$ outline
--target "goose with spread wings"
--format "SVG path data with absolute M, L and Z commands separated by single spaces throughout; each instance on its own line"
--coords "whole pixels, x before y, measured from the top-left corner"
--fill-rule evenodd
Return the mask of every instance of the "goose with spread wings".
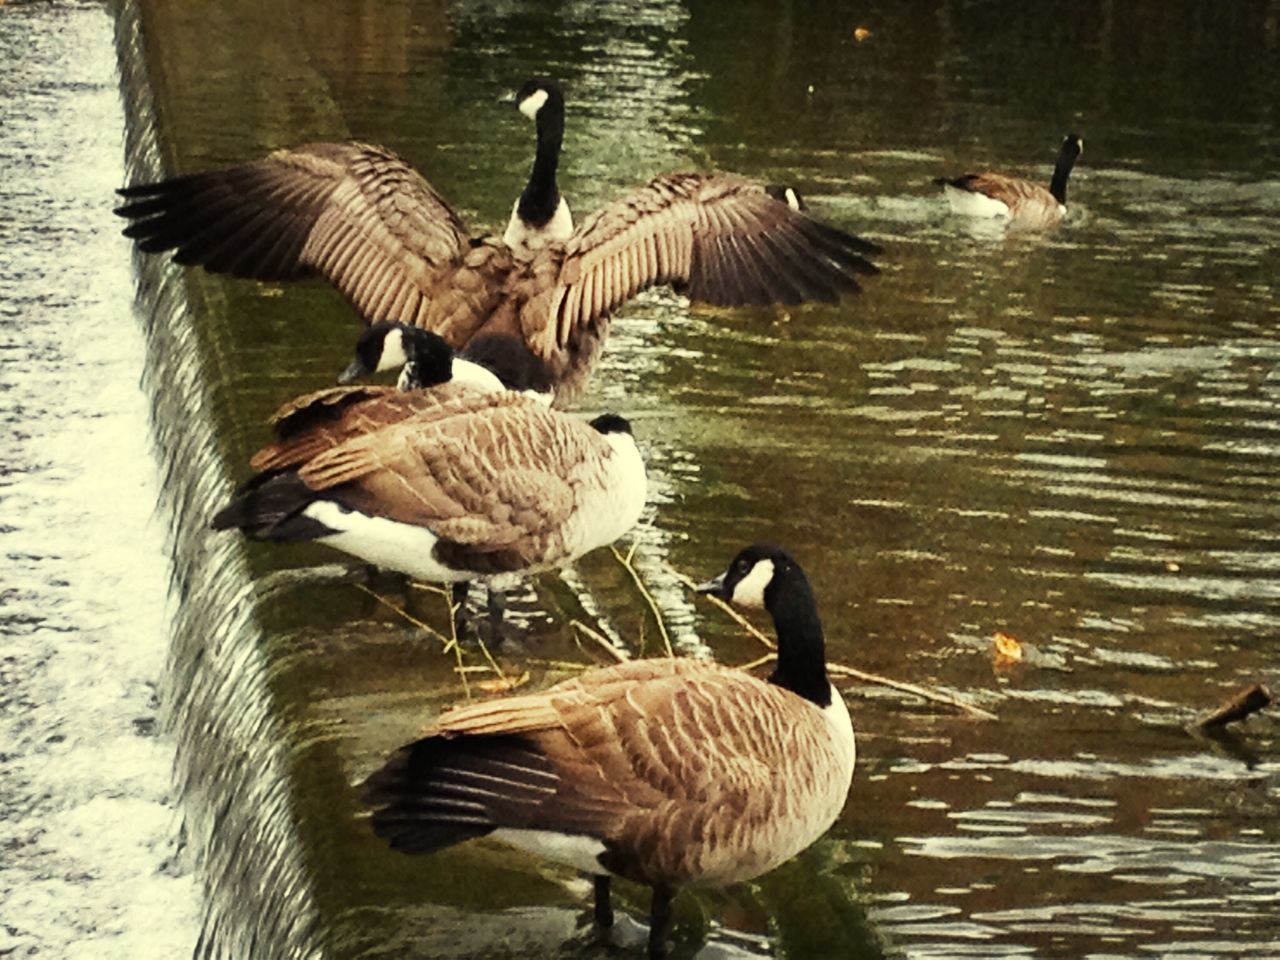
M 695 300 L 725 307 L 831 301 L 860 288 L 859 278 L 879 272 L 870 259 L 880 248 L 815 218 L 767 185 L 732 174 L 666 173 L 588 216 L 562 240 L 569 213 L 553 215 L 537 245 L 471 235 L 458 213 L 406 161 L 380 146 L 349 142 L 317 143 L 277 151 L 260 160 L 121 189 L 126 201 L 116 212 L 132 221 L 124 230 L 145 252 L 173 251 L 174 261 L 240 277 L 281 282 L 319 274 L 333 284 L 353 305 L 365 322 L 396 321 L 435 330 L 457 349 L 483 338 L 508 338 L 552 372 L 559 406 L 580 393 L 606 341 L 612 312 L 643 289 L 664 283 Z

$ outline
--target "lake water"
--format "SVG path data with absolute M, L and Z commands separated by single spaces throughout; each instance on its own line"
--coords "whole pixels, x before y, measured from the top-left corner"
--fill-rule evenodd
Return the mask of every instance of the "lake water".
M 530 164 L 531 126 L 494 101 L 535 73 L 560 78 L 569 102 L 561 187 L 578 217 L 659 171 L 720 168 L 797 186 L 817 214 L 885 245 L 884 274 L 843 304 L 780 311 L 695 309 L 668 293 L 648 294 L 624 310 L 582 411 L 618 410 L 632 418 L 649 462 L 655 495 L 634 561 L 680 649 L 745 663 L 760 650 L 720 613 L 688 597 L 669 570 L 705 577 L 748 541 L 775 540 L 793 550 L 816 584 L 833 660 L 961 695 L 999 716 L 987 722 L 869 685 L 848 689 L 861 752 L 847 812 L 823 842 L 759 883 L 679 899 L 676 957 L 1280 957 L 1280 775 L 1276 721 L 1264 713 L 1221 740 L 1189 735 L 1184 725 L 1249 681 L 1280 682 L 1278 272 L 1280 253 L 1280 4 L 936 3 L 851 10 L 842 4 L 522 4 L 227 2 L 212 6 L 138 0 L 164 158 L 174 172 L 254 157 L 278 145 L 355 136 L 407 155 L 474 225 L 502 225 Z M 325 957 L 589 956 L 584 883 L 569 872 L 479 843 L 420 860 L 388 852 L 361 821 L 353 784 L 463 691 L 452 657 L 358 587 L 290 581 L 279 572 L 336 559 L 324 550 L 252 547 L 245 553 L 261 599 L 254 610 L 285 782 L 282 794 L 315 916 L 309 944 Z M 332 381 L 358 329 L 350 310 L 324 285 L 265 286 L 191 273 L 188 318 L 219 462 L 238 480 L 275 404 Z M 577 618 L 636 650 L 659 650 L 657 626 L 626 570 L 605 551 L 537 585 L 520 652 L 501 657 L 503 670 L 543 685 L 597 656 L 569 623 Z M 1070 219 L 1050 235 L 1002 237 L 949 216 L 931 178 L 989 166 L 1047 181 L 1059 139 L 1071 129 L 1087 143 L 1070 185 Z M 210 483 L 176 508 L 176 524 L 200 528 L 226 487 Z M 1021 640 L 1024 659 L 1006 666 L 992 655 L 996 630 Z M 418 593 L 411 606 L 436 628 L 445 625 L 441 600 Z M 622 906 L 642 918 L 645 892 L 623 885 Z M 228 910 L 252 914 L 243 885 Z M 223 624 L 209 622 L 210 661 Z M 263 940 L 260 956 L 289 955 Z

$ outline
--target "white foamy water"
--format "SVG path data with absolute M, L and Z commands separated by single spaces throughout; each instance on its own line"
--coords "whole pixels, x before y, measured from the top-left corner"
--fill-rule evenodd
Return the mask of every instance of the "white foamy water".
M 197 931 L 197 886 L 182 861 L 172 778 L 173 746 L 157 735 L 157 690 L 167 652 L 169 567 L 161 527 L 152 517 L 160 485 L 151 449 L 146 398 L 138 386 L 144 342 L 134 315 L 129 248 L 111 214 L 113 188 L 122 182 L 121 112 L 110 18 L 101 5 L 37 5 L 0 10 L 0 169 L 0 424 L 0 546 L 4 559 L 0 607 L 0 955 L 136 960 L 190 955 Z

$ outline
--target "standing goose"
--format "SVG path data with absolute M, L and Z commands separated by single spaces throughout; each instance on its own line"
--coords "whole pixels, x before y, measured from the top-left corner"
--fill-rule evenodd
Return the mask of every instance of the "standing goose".
M 443 713 L 420 739 L 400 749 L 362 785 L 375 832 L 397 850 L 421 854 L 486 835 L 581 869 L 595 877 L 594 915 L 601 928 L 611 926 L 610 877 L 617 876 L 652 886 L 648 957 L 664 957 L 674 892 L 685 885 L 727 885 L 757 877 L 805 849 L 828 829 L 843 809 L 854 767 L 854 735 L 847 708 L 827 677 L 822 627 L 808 579 L 792 557 L 777 547 L 756 545 L 741 551 L 724 574 L 698 588 L 748 608 L 766 608 L 773 617 L 778 639 L 778 666 L 766 682 L 716 663 L 681 658 L 640 660 L 592 670 L 540 693 L 466 705 Z
M 993 172 L 969 174 L 953 179 L 939 178 L 934 181 L 941 186 L 953 212 L 962 215 L 989 218 L 1006 218 L 1012 226 L 1027 229 L 1042 229 L 1056 226 L 1066 214 L 1067 182 L 1076 160 L 1083 151 L 1083 140 L 1074 134 L 1068 134 L 1062 142 L 1049 188 L 1027 180 Z
M 507 102 L 516 106 L 522 114 L 535 121 L 537 139 L 534 163 L 526 186 L 513 205 L 512 213 L 502 239 L 509 249 L 518 252 L 531 252 L 553 242 L 564 242 L 571 236 L 573 229 L 572 217 L 566 202 L 560 194 L 556 177 L 564 130 L 564 101 L 562 91 L 556 83 L 546 78 L 531 78 Z
M 646 491 L 645 469 L 627 420 L 609 413 L 588 423 L 552 410 L 538 401 L 509 391 L 486 393 L 462 384 L 446 383 L 432 389 L 404 392 L 388 387 L 341 387 L 306 396 L 282 409 L 275 418 L 278 441 L 258 452 L 250 462 L 256 472 L 213 519 L 214 530 L 238 528 L 253 539 L 280 541 L 317 540 L 371 563 L 424 581 L 453 584 L 479 579 L 498 592 L 529 574 L 564 566 L 590 550 L 613 542 L 633 526 L 643 510 Z M 491 594 L 490 613 L 495 629 L 501 629 L 501 599 Z
M 563 237 L 569 219 L 559 195 L 536 243 L 524 218 L 546 215 L 562 123 L 543 125 L 545 111 L 563 111 L 563 100 L 555 86 L 542 81 L 521 103 L 538 118 L 539 152 L 527 189 L 518 201 L 506 242 L 470 235 L 459 216 L 407 162 L 382 148 L 356 143 L 319 143 L 275 152 L 266 159 L 123 189 L 119 214 L 132 221 L 124 230 L 146 252 L 174 251 L 175 262 L 260 280 L 291 280 L 319 273 L 349 299 L 366 323 L 390 320 L 434 330 L 458 349 L 481 337 L 508 338 L 546 364 L 555 384 L 557 403 L 564 405 L 580 392 L 607 339 L 611 313 L 646 287 L 666 283 L 693 299 L 723 306 L 832 301 L 859 288 L 857 277 L 878 272 L 866 258 L 879 249 L 773 197 L 765 185 L 731 175 L 665 174 L 596 212 Z

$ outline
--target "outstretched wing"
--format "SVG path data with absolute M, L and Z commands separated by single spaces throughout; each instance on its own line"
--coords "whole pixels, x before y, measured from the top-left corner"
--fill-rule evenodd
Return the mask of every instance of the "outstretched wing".
M 860 288 L 857 277 L 879 272 L 867 258 L 879 252 L 878 246 L 824 223 L 772 196 L 765 185 L 735 176 L 685 173 L 663 175 L 584 220 L 566 245 L 557 283 L 551 294 L 547 335 L 555 340 L 541 345 L 543 355 L 568 344 L 579 330 L 597 321 L 644 288 L 667 283 L 693 300 L 725 306 L 791 304 L 812 300 L 833 301 Z
M 123 231 L 148 253 L 174 250 L 174 261 L 236 276 L 268 280 L 290 280 L 318 273 L 337 287 L 366 319 L 413 319 L 421 311 L 431 275 L 466 249 L 469 239 L 464 223 L 424 178 L 400 157 L 380 147 L 359 143 L 316 143 L 276 151 L 261 160 L 120 189 L 127 202 L 115 211 L 133 222 Z

